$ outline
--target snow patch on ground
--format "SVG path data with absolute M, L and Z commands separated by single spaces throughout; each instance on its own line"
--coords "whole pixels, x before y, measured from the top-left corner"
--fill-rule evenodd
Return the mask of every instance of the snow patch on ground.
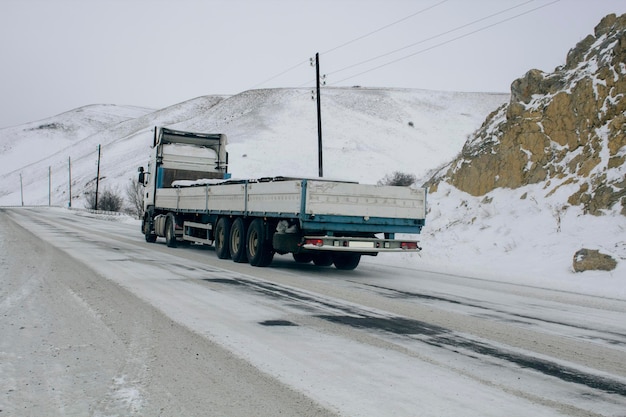
M 403 254 L 403 260 L 408 265 L 422 269 L 476 277 L 595 295 L 611 298 L 626 299 L 626 218 L 618 213 L 608 213 L 603 216 L 584 215 L 581 209 L 560 204 L 560 194 L 567 193 L 563 188 L 549 198 L 545 198 L 546 190 L 536 184 L 515 190 L 498 189 L 482 197 L 474 197 L 447 184 L 441 184 L 438 192 L 428 196 L 429 209 L 426 226 L 418 237 L 424 250 L 417 254 Z M 589 271 L 575 274 L 572 266 L 575 252 L 582 248 L 596 249 L 611 256 L 619 262 L 614 271 Z M 392 261 L 389 257 L 381 257 L 377 261 L 384 263 Z

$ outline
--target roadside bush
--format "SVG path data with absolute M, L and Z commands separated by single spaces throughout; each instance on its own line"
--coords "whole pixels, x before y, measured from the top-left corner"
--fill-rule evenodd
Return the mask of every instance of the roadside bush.
M 97 194 L 97 203 L 96 200 L 96 195 L 95 190 L 86 193 L 86 203 L 85 207 L 89 209 L 95 210 L 119 212 L 123 206 L 123 199 L 117 190 L 115 190 L 108 188 L 104 188 Z
M 396 171 L 392 174 L 388 174 L 382 179 L 378 181 L 378 185 L 404 186 L 410 186 L 414 184 L 416 180 L 415 175 Z
M 134 178 L 126 187 L 126 195 L 129 206 L 126 210 L 127 213 L 139 219 L 143 218 L 143 205 L 144 193 L 143 186 L 138 180 L 138 178 Z

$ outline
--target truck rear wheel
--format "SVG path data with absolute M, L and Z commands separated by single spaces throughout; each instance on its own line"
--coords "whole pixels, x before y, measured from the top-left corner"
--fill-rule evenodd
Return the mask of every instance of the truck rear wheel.
M 293 253 L 293 257 L 296 263 L 310 263 L 313 259 L 313 255 L 309 253 Z
M 323 266 L 323 267 L 332 265 L 333 263 L 333 258 L 331 254 L 329 253 L 321 252 L 313 255 L 312 262 L 317 266 Z
M 246 239 L 246 226 L 244 220 L 239 216 L 233 223 L 230 232 L 230 242 L 229 247 L 231 257 L 233 261 L 239 263 L 243 263 L 247 262 Z
M 254 266 L 264 267 L 269 265 L 273 261 L 274 252 L 271 244 L 267 238 L 266 225 L 262 219 L 254 219 L 250 225 L 247 234 L 247 256 L 250 264 Z
M 229 241 L 231 228 L 231 222 L 229 218 L 225 217 L 221 217 L 216 224 L 214 240 L 216 254 L 219 259 L 228 259 L 231 257 L 229 245 Z
M 175 223 L 174 219 L 171 216 L 167 218 L 165 232 L 166 244 L 167 246 L 172 248 L 176 248 L 177 244 L 175 232 Z
M 357 267 L 359 263 L 361 258 L 361 254 L 347 253 L 334 253 L 333 256 L 333 262 L 336 268 L 340 270 L 353 270 Z

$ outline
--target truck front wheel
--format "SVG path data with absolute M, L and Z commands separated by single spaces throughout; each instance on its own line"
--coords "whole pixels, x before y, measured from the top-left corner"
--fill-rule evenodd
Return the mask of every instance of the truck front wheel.
M 247 256 L 250 264 L 254 266 L 264 267 L 269 265 L 273 261 L 274 252 L 271 244 L 267 238 L 266 225 L 262 219 L 255 219 L 251 223 L 247 233 Z
M 361 258 L 361 254 L 347 253 L 334 253 L 333 256 L 333 262 L 336 268 L 340 270 L 353 270 L 357 267 L 359 263 Z
M 214 241 L 216 254 L 219 259 L 229 259 L 231 255 L 230 254 L 229 242 L 231 227 L 231 222 L 229 218 L 225 217 L 221 217 L 216 224 Z
M 145 237 L 146 242 L 150 243 L 154 243 L 157 239 L 157 235 L 152 232 L 150 219 L 146 216 L 143 218 L 142 225 L 142 231 Z
M 230 246 L 230 254 L 233 261 L 239 263 L 243 263 L 247 262 L 246 239 L 246 226 L 244 220 L 239 216 L 233 223 L 230 233 Z

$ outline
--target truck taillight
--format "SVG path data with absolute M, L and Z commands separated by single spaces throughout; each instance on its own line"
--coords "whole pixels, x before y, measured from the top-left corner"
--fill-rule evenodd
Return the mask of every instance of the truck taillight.
M 417 242 L 401 242 L 401 249 L 406 250 L 417 250 L 418 248 Z
M 323 239 L 306 239 L 305 242 L 306 245 L 313 245 L 319 247 L 323 246 Z

